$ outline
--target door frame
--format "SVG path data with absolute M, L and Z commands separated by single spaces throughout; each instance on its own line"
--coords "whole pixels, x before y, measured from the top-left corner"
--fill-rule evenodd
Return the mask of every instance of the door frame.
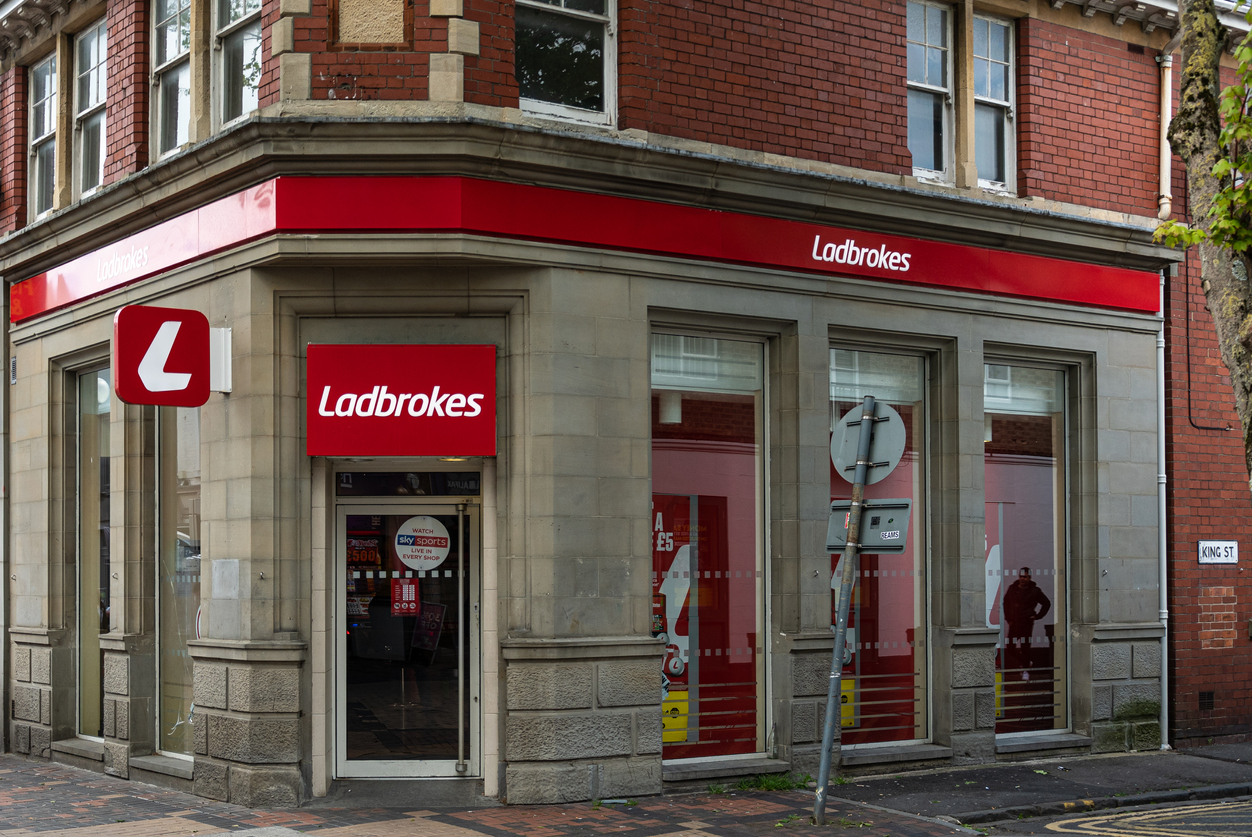
M 334 506 L 333 631 L 334 636 L 332 690 L 334 697 L 333 726 L 334 743 L 333 778 L 478 778 L 482 776 L 482 731 L 483 727 L 482 672 L 482 503 L 479 497 L 436 496 L 395 498 L 357 497 L 337 498 Z M 468 518 L 468 540 L 464 564 L 469 605 L 462 613 L 467 621 L 468 646 L 459 667 L 469 707 L 462 721 L 468 739 L 464 751 L 464 771 L 456 768 L 462 763 L 456 760 L 399 760 L 347 761 L 346 703 L 347 627 L 346 602 L 346 517 L 350 514 L 404 514 L 406 509 L 412 514 L 457 514 L 461 509 Z

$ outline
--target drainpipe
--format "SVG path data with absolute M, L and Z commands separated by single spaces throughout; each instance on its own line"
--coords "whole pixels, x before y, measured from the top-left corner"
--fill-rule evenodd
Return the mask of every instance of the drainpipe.
M 1167 278 L 1173 269 L 1168 268 L 1161 271 L 1160 288 L 1160 307 L 1161 321 L 1157 339 L 1157 403 L 1158 509 L 1159 619 L 1164 628 L 1161 640 L 1161 657 L 1160 686 L 1161 690 L 1160 711 L 1161 750 L 1169 750 L 1169 683 L 1168 666 L 1169 662 L 1167 546 L 1166 449 L 1166 428 L 1165 331 L 1164 310 Z
M 1159 176 L 1158 219 L 1167 220 L 1172 212 L 1171 161 L 1171 151 L 1168 139 L 1168 130 L 1172 115 L 1172 73 L 1173 53 L 1181 43 L 1181 29 L 1179 29 L 1165 46 L 1156 59 L 1161 69 L 1161 80 L 1159 134 Z
M 1161 319 L 1157 340 L 1157 355 L 1158 561 L 1159 619 L 1164 629 L 1161 639 L 1160 708 L 1159 720 L 1162 750 L 1169 750 L 1169 673 L 1167 497 L 1165 381 L 1165 310 L 1166 286 L 1171 269 L 1161 271 L 1159 312 Z M 1172 213 L 1172 158 L 1168 138 L 1168 130 L 1172 115 L 1172 72 L 1173 54 L 1181 43 L 1182 32 L 1179 27 L 1157 57 L 1161 72 L 1159 132 L 1159 178 L 1158 219 L 1166 221 Z

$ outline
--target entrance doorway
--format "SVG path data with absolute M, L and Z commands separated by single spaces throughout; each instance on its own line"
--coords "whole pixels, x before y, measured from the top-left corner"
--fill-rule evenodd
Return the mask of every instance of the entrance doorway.
M 479 504 L 443 497 L 426 501 L 338 503 L 336 507 L 336 591 L 337 636 L 335 685 L 336 775 L 341 778 L 468 777 L 480 775 L 480 743 Z

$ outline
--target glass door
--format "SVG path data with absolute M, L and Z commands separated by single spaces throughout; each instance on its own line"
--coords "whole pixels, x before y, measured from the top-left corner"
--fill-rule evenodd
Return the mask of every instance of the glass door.
M 338 505 L 336 535 L 337 560 L 335 601 L 338 621 L 336 727 L 336 773 L 340 778 L 479 776 L 479 529 L 478 506 L 466 503 L 421 504 Z

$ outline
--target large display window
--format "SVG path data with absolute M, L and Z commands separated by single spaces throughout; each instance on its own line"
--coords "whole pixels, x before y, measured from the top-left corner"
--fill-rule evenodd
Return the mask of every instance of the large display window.
M 860 553 L 849 612 L 840 695 L 842 746 L 925 740 L 928 735 L 925 581 L 926 557 L 925 496 L 926 440 L 925 359 L 921 357 L 835 348 L 830 351 L 831 429 L 852 409 L 860 410 L 864 397 L 872 394 L 878 403 L 892 406 L 905 422 L 906 442 L 903 458 L 887 477 L 865 488 L 866 499 L 906 499 L 911 503 L 907 537 L 902 554 Z M 830 474 L 831 500 L 850 500 L 852 493 L 851 475 L 840 474 L 832 462 Z M 831 624 L 835 623 L 842 570 L 839 553 L 831 555 L 832 571 Z
M 193 663 L 188 651 L 188 640 L 201 638 L 202 629 L 200 603 L 202 551 L 201 519 L 200 409 L 161 407 L 157 412 L 159 419 L 158 491 L 160 499 L 158 574 L 158 639 L 159 657 L 158 738 L 160 751 L 189 756 L 193 754 Z
M 753 342 L 659 333 L 652 338 L 651 366 L 652 454 L 652 633 L 665 639 L 663 670 L 663 758 L 670 759 L 754 753 L 763 751 L 765 727 L 763 521 L 763 344 Z
M 111 630 L 111 600 L 110 519 L 111 493 L 110 416 L 112 391 L 110 370 L 106 368 L 79 374 L 77 382 L 77 419 L 78 615 L 78 733 L 99 738 L 103 733 L 103 655 L 99 637 Z
M 984 390 L 985 437 L 986 563 L 985 614 L 987 627 L 999 629 L 996 659 L 996 734 L 1066 729 L 1066 689 L 1067 665 L 1065 649 L 1066 582 L 1066 468 L 1065 373 L 1059 370 L 987 363 Z

